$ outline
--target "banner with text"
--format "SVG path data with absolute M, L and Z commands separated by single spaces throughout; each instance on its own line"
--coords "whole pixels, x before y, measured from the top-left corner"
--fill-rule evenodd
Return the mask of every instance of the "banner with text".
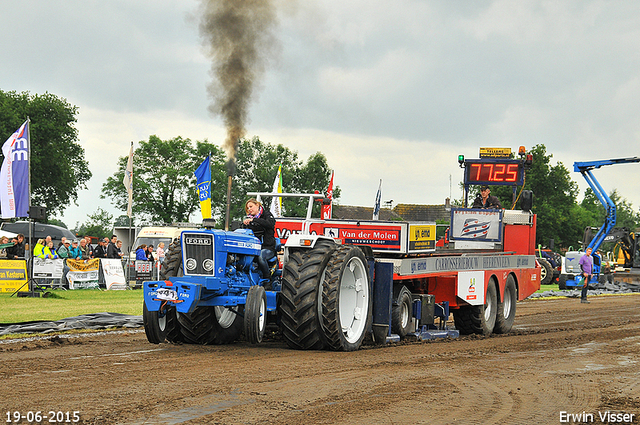
M 13 293 L 19 289 L 22 291 L 28 291 L 27 279 L 26 260 L 0 260 L 0 293 L 5 292 Z
M 69 267 L 69 271 L 67 274 L 67 279 L 69 283 L 69 289 L 99 288 L 99 271 L 100 259 L 95 259 L 85 261 L 83 260 L 77 260 L 67 259 L 67 266 Z
M 63 275 L 64 263 L 64 259 L 44 259 L 35 257 L 33 263 L 33 278 L 60 279 Z
M 101 259 L 101 263 L 103 271 L 105 283 L 108 290 L 122 290 L 127 289 L 124 272 L 122 265 L 122 261 L 119 259 Z

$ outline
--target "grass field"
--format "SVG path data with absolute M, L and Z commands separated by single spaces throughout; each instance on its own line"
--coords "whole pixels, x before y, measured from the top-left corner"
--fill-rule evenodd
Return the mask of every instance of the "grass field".
M 16 296 L 10 297 L 10 294 L 0 294 L 0 324 L 24 322 L 42 320 L 58 320 L 83 314 L 106 312 L 119 313 L 133 315 L 142 315 L 143 290 L 109 291 L 103 291 L 92 289 L 83 290 L 72 290 L 66 291 L 60 290 L 50 291 L 52 296 L 44 298 L 20 298 Z

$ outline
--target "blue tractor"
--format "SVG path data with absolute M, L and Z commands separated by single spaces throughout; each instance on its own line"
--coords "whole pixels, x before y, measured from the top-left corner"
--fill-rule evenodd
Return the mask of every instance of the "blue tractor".
M 276 269 L 271 276 L 261 276 L 256 260 L 261 250 L 260 241 L 248 230 L 222 231 L 210 227 L 200 230 L 185 230 L 169 247 L 160 273 L 161 281 L 144 282 L 144 296 L 143 317 L 146 336 L 151 343 L 172 342 L 184 342 L 196 344 L 225 344 L 237 340 L 243 333 L 249 342 L 258 343 L 262 341 L 268 319 L 276 319 L 288 346 L 297 349 L 328 349 L 350 351 L 358 349 L 371 326 L 372 314 L 371 276 L 374 262 L 372 250 L 367 246 L 341 245 L 332 238 L 309 233 L 310 216 L 313 200 L 323 196 L 318 194 L 292 195 L 310 198 L 306 224 L 301 234 L 290 235 L 284 248 L 284 268 L 277 271 L 278 258 L 274 257 L 269 262 L 271 269 Z
M 203 344 L 223 344 L 235 341 L 244 332 L 250 342 L 261 342 L 264 333 L 267 313 L 276 309 L 276 292 L 280 289 L 277 281 L 270 291 L 265 290 L 265 284 L 271 281 L 271 276 L 264 278 L 260 275 L 254 261 L 260 253 L 261 243 L 250 230 L 222 231 L 210 227 L 202 230 L 183 231 L 180 238 L 170 245 L 160 274 L 162 281 L 144 282 L 144 296 L 143 317 L 146 336 L 151 343 L 159 343 L 164 341 Z M 278 262 L 275 257 L 271 263 Z

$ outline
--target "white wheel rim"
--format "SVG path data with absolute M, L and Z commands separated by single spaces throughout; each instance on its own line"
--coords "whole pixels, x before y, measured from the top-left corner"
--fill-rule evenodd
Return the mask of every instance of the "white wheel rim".
M 227 328 L 231 327 L 235 320 L 236 314 L 229 309 L 221 306 L 214 306 L 217 321 L 222 328 Z
M 512 307 L 511 290 L 508 286 L 505 290 L 504 296 L 503 309 L 503 314 L 504 318 L 509 318 L 511 314 Z
M 264 329 L 266 321 L 266 301 L 262 298 L 260 304 L 260 308 L 258 322 L 258 328 L 261 333 Z
M 403 301 L 400 306 L 401 310 L 401 325 L 403 329 L 407 327 L 409 320 L 410 315 L 409 310 L 409 306 Z
M 492 302 L 492 298 L 491 298 L 487 296 L 485 309 L 484 314 L 484 316 L 485 322 L 489 322 L 491 319 L 493 315 L 493 310 L 495 307 Z M 487 293 L 488 295 L 488 290 Z
M 158 326 L 160 330 L 161 331 L 165 331 L 166 325 L 166 314 L 162 316 L 161 317 L 159 313 L 158 315 Z
M 364 332 L 368 315 L 368 310 L 369 292 L 366 269 L 361 259 L 353 256 L 345 266 L 340 284 L 338 307 L 341 328 L 347 342 L 352 343 L 356 343 L 360 338 Z

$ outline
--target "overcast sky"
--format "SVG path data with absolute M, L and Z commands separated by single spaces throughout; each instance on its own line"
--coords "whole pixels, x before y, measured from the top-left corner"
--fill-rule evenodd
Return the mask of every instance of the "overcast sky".
M 275 0 L 278 16 L 275 34 L 278 41 L 250 111 L 246 134 L 298 151 L 301 159 L 321 150 L 335 171 L 335 183 L 342 188 L 341 204 L 372 206 L 380 178 L 383 182 L 383 199 L 396 203 L 441 204 L 446 197 L 461 198 L 458 184 L 463 177 L 456 156 L 477 157 L 479 147 L 510 147 L 544 145 L 553 156 L 552 163 L 563 162 L 583 192 L 586 184 L 572 166 L 574 161 L 640 156 L 640 4 L 636 1 L 554 1 L 301 0 Z M 98 199 L 103 182 L 117 170 L 117 157 L 127 155 L 130 141 L 147 140 L 152 133 L 164 139 L 179 136 L 222 144 L 226 134 L 220 118 L 209 115 L 206 86 L 211 79 L 198 31 L 198 0 L 80 0 L 72 1 L 0 0 L 0 58 L 0 89 L 54 94 L 79 107 L 77 128 L 93 177 L 79 195 L 78 204 L 68 207 L 62 219 L 71 228 L 99 206 L 119 216 L 108 200 Z M 608 193 L 615 188 L 637 208 L 640 204 L 640 163 L 606 167 L 593 173 Z

